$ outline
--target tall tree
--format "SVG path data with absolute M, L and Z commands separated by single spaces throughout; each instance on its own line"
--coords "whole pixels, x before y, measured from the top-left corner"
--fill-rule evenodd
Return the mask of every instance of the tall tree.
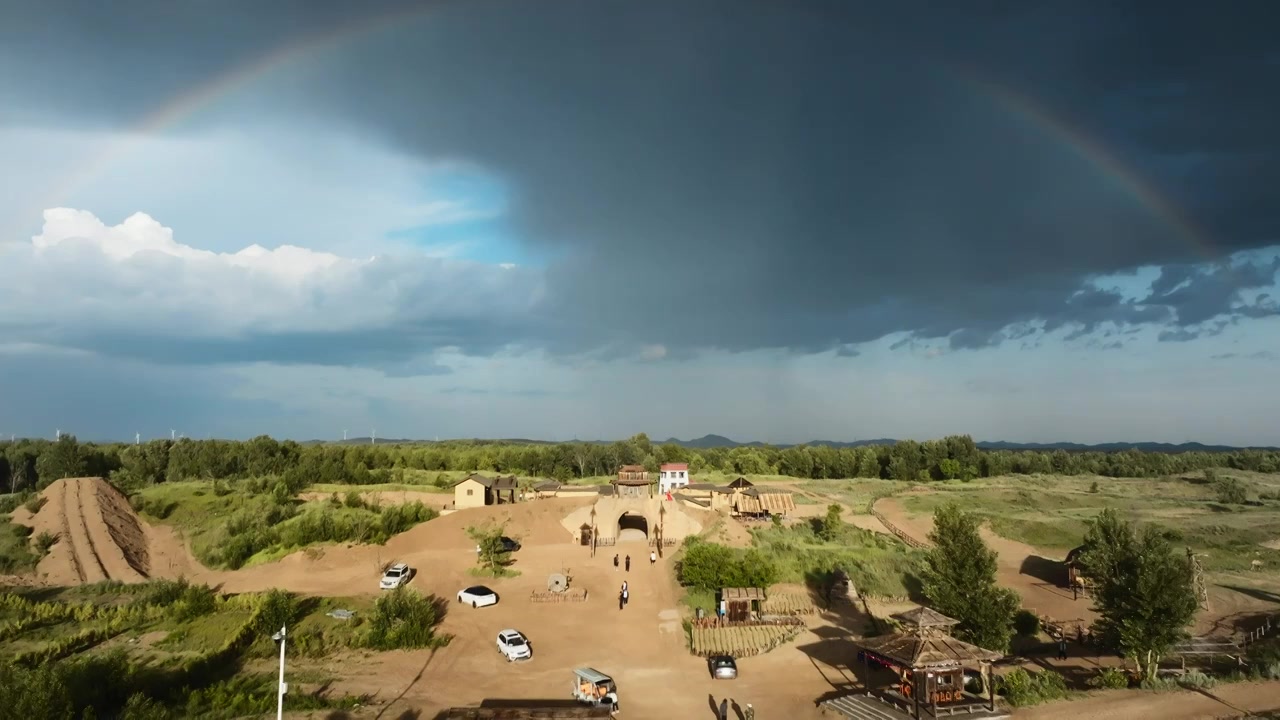
M 1176 551 L 1166 536 L 1154 526 L 1143 527 L 1140 532 L 1111 509 L 1106 509 L 1091 521 L 1085 540 L 1086 551 L 1081 559 L 1082 569 L 1094 585 L 1094 609 L 1100 614 L 1093 631 L 1103 643 L 1135 661 L 1139 671 L 1153 679 L 1160 659 L 1173 645 L 1187 637 L 1186 628 L 1193 620 L 1198 605 L 1193 586 L 1193 571 L 1187 558 Z
M 982 647 L 1002 652 L 1007 651 L 1013 632 L 1013 618 L 1019 606 L 1019 599 L 1012 590 L 997 586 L 997 553 L 986 546 L 979 533 L 980 520 L 976 517 L 962 512 L 953 502 L 935 511 L 934 528 L 929 537 L 935 545 L 926 555 L 922 581 L 923 589 L 934 609 L 959 621 L 956 630 L 957 637 Z

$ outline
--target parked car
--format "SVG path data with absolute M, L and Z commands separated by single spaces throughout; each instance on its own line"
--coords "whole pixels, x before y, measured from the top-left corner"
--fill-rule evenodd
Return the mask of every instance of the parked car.
M 380 582 L 380 588 L 383 590 L 389 590 L 401 587 L 407 583 L 412 576 L 413 572 L 411 568 L 405 563 L 395 563 L 385 571 Z
M 516 539 L 504 536 L 500 538 L 502 552 L 514 552 L 520 550 L 521 544 Z M 481 551 L 480 545 L 476 545 L 476 552 L 478 555 Z
M 497 650 L 504 655 L 508 661 L 531 659 L 531 647 L 526 637 L 517 630 L 508 628 L 500 631 L 497 635 Z
M 493 605 L 498 602 L 498 596 L 494 591 L 484 586 L 476 585 L 478 586 L 472 586 L 460 591 L 457 596 L 458 602 L 470 604 L 474 608 Z
M 708 663 L 714 679 L 737 679 L 737 668 L 735 660 L 731 656 L 723 655 L 709 657 Z

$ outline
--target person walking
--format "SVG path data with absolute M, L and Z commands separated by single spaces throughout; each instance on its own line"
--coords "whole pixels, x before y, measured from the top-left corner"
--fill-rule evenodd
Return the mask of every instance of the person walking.
M 655 564 L 656 564 L 657 555 L 656 554 L 656 550 L 650 552 L 650 558 L 651 566 Z
M 745 720 L 755 720 L 755 712 L 753 707 L 751 703 L 747 703 L 744 716 Z
M 629 572 L 631 561 L 629 554 L 625 557 L 625 569 L 628 573 Z
M 1062 660 L 1067 659 L 1067 642 L 1064 634 L 1064 636 L 1059 637 L 1058 648 L 1058 654 L 1057 659 Z
M 623 609 L 625 605 L 625 594 L 620 591 L 618 598 L 619 606 L 619 610 Z
M 619 567 L 619 555 L 615 553 L 615 555 L 613 559 L 613 565 L 615 569 L 615 571 L 617 571 Z
M 629 601 L 629 592 L 627 589 L 623 589 L 622 593 L 623 605 L 625 606 Z
M 728 720 L 728 698 L 723 699 L 719 707 L 719 720 Z

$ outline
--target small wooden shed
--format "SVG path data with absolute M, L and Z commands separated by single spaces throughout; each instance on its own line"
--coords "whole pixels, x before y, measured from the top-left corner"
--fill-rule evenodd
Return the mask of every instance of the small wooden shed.
M 721 593 L 721 600 L 723 604 L 725 617 L 730 621 L 742 621 L 749 620 L 760 612 L 760 605 L 766 598 L 765 591 L 761 588 L 722 588 Z

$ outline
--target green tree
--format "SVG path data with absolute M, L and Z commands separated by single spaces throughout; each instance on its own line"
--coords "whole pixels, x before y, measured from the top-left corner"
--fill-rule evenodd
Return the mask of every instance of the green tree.
M 506 549 L 502 539 L 504 535 L 504 525 L 490 523 L 482 526 L 471 526 L 466 528 L 467 534 L 478 546 L 477 559 L 478 567 L 487 574 L 496 577 L 501 577 L 506 571 L 506 567 L 511 564 L 511 553 Z
M 922 580 L 923 589 L 934 609 L 959 621 L 956 630 L 957 637 L 991 650 L 1007 651 L 1013 632 L 1013 620 L 1019 605 L 1018 597 L 1012 590 L 999 587 L 996 582 L 997 554 L 986 546 L 979 533 L 979 518 L 962 512 L 955 504 L 950 503 L 935 511 L 934 529 L 929 537 L 935 546 L 926 554 Z
M 168 710 L 158 702 L 141 693 L 136 693 L 130 696 L 120 716 L 120 720 L 168 720 L 171 716 Z
M 1148 525 L 1139 532 L 1108 508 L 1091 521 L 1085 540 L 1088 549 L 1081 558 L 1082 568 L 1094 585 L 1094 608 L 1099 616 L 1093 631 L 1104 644 L 1131 658 L 1148 678 L 1154 678 L 1160 657 L 1172 646 L 1187 636 L 1185 628 L 1193 621 L 1197 606 L 1193 585 L 1193 572 L 1187 559 L 1176 552 L 1167 538 L 1159 529 Z
M 947 480 L 957 479 L 961 476 L 963 469 L 959 460 L 948 458 L 944 458 L 938 462 L 939 469 L 942 479 Z
M 830 504 L 822 521 L 818 533 L 820 538 L 825 541 L 834 541 L 840 534 L 843 524 L 841 516 L 842 508 L 839 504 Z

